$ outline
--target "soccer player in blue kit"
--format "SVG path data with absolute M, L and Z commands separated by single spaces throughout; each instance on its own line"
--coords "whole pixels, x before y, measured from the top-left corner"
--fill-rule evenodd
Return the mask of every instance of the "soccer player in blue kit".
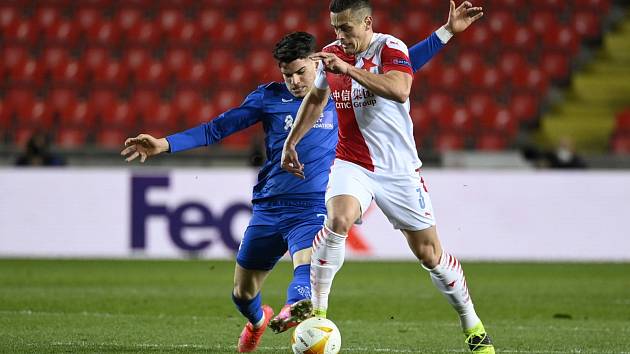
M 125 140 L 125 147 L 121 154 L 129 161 L 139 158 L 142 163 L 149 157 L 166 152 L 173 153 L 213 144 L 230 135 L 262 121 L 266 136 L 265 140 L 267 160 L 258 175 L 258 181 L 253 190 L 253 213 L 237 254 L 232 299 L 238 309 L 248 321 L 239 338 L 238 352 L 251 352 L 256 349 L 265 330 L 269 326 L 278 333 L 296 325 L 311 314 L 312 308 L 310 301 L 310 268 L 311 248 L 315 234 L 322 228 L 326 212 L 324 199 L 330 168 L 334 159 L 337 140 L 337 115 L 334 101 L 330 99 L 319 119 L 299 145 L 298 152 L 305 165 L 304 174 L 309 177 L 301 180 L 281 169 L 280 160 L 284 142 L 292 126 L 302 100 L 311 89 L 316 75 L 316 63 L 308 57 L 316 52 L 314 36 L 304 32 L 295 32 L 284 37 L 276 45 L 273 53 L 284 79 L 284 83 L 274 82 L 260 86 L 250 94 L 239 107 L 229 110 L 210 121 L 188 130 L 161 138 L 156 138 L 146 133 Z M 280 313 L 274 318 L 272 308 L 262 303 L 260 290 L 270 271 L 288 249 L 293 262 L 294 275 L 287 289 L 286 303 Z M 421 42 L 410 48 L 410 57 L 414 71 L 418 69 L 434 56 L 453 35 L 446 30 L 448 23 Z

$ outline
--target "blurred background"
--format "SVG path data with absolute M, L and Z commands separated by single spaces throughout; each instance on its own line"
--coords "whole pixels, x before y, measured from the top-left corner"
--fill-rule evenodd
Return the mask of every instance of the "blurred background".
M 202 123 L 235 106 L 259 84 L 281 79 L 270 50 L 281 35 L 302 29 L 316 35 L 320 47 L 333 40 L 326 1 L 295 0 L 289 4 L 277 1 L 179 0 L 1 0 L 0 11 L 0 165 L 43 163 L 30 155 L 52 154 L 42 162 L 54 165 L 121 165 L 117 154 L 125 138 L 144 131 L 160 136 Z M 411 113 L 420 154 L 428 166 L 538 168 L 555 167 L 629 168 L 630 164 L 630 25 L 627 2 L 616 0 L 477 0 L 473 4 L 484 7 L 485 17 L 454 40 L 414 77 Z M 449 2 L 429 0 L 406 1 L 374 0 L 376 30 L 402 38 L 409 46 L 423 39 L 446 21 Z M 209 149 L 156 160 L 151 164 L 184 165 L 244 165 L 260 163 L 261 126 L 234 135 Z
M 316 34 L 320 48 L 334 39 L 326 1 L 130 0 L 0 0 L 0 219 L 0 254 L 12 256 L 72 256 L 123 257 L 142 251 L 151 256 L 177 257 L 183 253 L 230 259 L 247 224 L 250 191 L 264 157 L 262 126 L 256 125 L 208 148 L 150 159 L 145 165 L 126 165 L 119 154 L 125 138 L 143 132 L 160 137 L 205 122 L 240 103 L 258 84 L 282 80 L 271 52 L 274 45 L 285 33 L 301 30 Z M 450 43 L 414 77 L 411 106 L 415 137 L 442 228 L 456 254 L 469 259 L 566 259 L 629 260 L 630 248 L 622 223 L 630 213 L 630 16 L 627 0 L 476 0 L 473 4 L 484 7 L 485 16 Z M 413 46 L 446 22 L 449 1 L 421 0 L 373 0 L 376 32 L 391 33 Z M 381 213 L 366 214 L 367 225 L 354 229 L 350 249 L 357 256 L 400 259 L 410 257 L 403 242 L 391 243 L 380 235 L 394 233 Z M 65 166 L 51 169 L 21 169 L 13 166 Z M 596 247 L 591 243 L 595 234 L 600 241 Z M 551 169 L 572 169 L 569 174 Z M 497 248 L 484 247 L 486 240 Z

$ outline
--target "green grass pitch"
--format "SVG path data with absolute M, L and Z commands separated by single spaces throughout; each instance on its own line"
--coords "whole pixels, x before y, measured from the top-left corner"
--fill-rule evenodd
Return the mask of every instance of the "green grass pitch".
M 244 322 L 231 303 L 233 263 L 215 261 L 0 260 L 0 352 L 58 353 L 63 352 L 175 352 L 234 353 L 236 341 Z M 494 340 L 498 353 L 630 353 L 630 264 L 465 263 L 468 283 L 478 312 Z M 466 353 L 457 316 L 430 282 L 428 275 L 414 263 L 347 262 L 336 278 L 330 300 L 329 317 L 337 323 L 342 333 L 342 353 Z M 263 292 L 263 300 L 277 310 L 282 304 L 291 270 L 289 263 L 281 263 L 268 280 Z M 289 353 L 290 335 L 267 332 L 263 338 L 259 353 Z

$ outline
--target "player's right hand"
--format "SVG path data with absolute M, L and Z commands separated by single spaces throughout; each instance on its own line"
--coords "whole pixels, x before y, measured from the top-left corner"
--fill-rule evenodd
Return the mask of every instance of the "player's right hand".
M 295 148 L 288 146 L 286 143 L 282 151 L 281 164 L 281 168 L 292 174 L 297 177 L 303 179 L 305 178 L 304 171 L 304 166 L 300 163 L 298 158 L 298 154 Z
M 126 139 L 125 144 L 124 142 L 125 147 L 120 154 L 126 157 L 125 159 L 128 163 L 140 156 L 140 162 L 144 163 L 149 156 L 153 156 L 169 150 L 169 142 L 164 138 L 158 139 L 148 134 L 141 134 L 135 137 Z

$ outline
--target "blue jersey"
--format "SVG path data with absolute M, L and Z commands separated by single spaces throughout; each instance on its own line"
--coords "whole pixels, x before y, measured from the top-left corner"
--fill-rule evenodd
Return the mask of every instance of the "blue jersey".
M 244 129 L 261 121 L 265 132 L 265 140 L 267 160 L 258 175 L 258 181 L 253 190 L 253 202 L 277 199 L 323 201 L 328 179 L 329 170 L 334 159 L 337 140 L 337 114 L 332 98 L 327 104 L 320 118 L 299 144 L 296 149 L 305 168 L 305 179 L 300 179 L 283 170 L 280 163 L 283 145 L 297 115 L 302 99 L 294 96 L 289 92 L 284 83 L 270 83 L 259 87 L 249 95 L 241 105 L 222 114 L 209 122 L 183 132 L 167 136 L 171 153 L 215 143 L 231 134 Z
M 280 163 L 283 145 L 297 115 L 302 99 L 294 96 L 289 92 L 284 83 L 271 83 L 259 87 L 249 95 L 241 105 L 222 114 L 211 121 L 180 133 L 171 135 L 166 138 L 170 145 L 170 152 L 176 152 L 213 144 L 230 135 L 262 121 L 265 134 L 267 160 L 258 175 L 258 180 L 253 189 L 253 203 L 281 200 L 297 203 L 304 202 L 306 207 L 309 202 L 323 205 L 330 167 L 335 157 L 335 148 L 337 144 L 338 125 L 337 114 L 333 99 L 329 100 L 321 117 L 296 147 L 300 160 L 305 166 L 305 179 L 300 179 L 281 169 Z M 415 72 L 440 51 L 446 41 L 439 37 L 436 32 L 409 49 L 409 53 L 412 67 Z

